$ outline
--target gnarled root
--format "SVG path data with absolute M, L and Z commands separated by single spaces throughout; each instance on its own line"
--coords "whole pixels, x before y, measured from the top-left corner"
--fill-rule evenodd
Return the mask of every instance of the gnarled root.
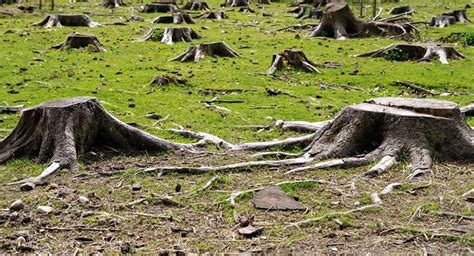
M 405 60 L 422 61 L 428 61 L 432 59 L 437 57 L 441 63 L 448 64 L 448 59 L 465 59 L 464 55 L 455 50 L 455 48 L 450 46 L 420 45 L 396 44 L 392 44 L 382 49 L 358 55 L 356 57 L 383 57 L 390 60 L 407 61 Z
M 33 24 L 33 26 L 40 26 L 46 28 L 58 27 L 67 26 L 71 26 L 75 27 L 77 26 L 96 27 L 100 25 L 99 23 L 91 21 L 90 17 L 85 14 L 50 14 L 41 21 Z
M 124 123 L 109 114 L 94 97 L 78 97 L 49 102 L 24 110 L 17 126 L 9 136 L 0 142 L 0 164 L 14 157 L 35 158 L 39 163 L 50 162 L 58 163 L 61 168 L 77 169 L 77 157 L 90 151 L 90 147 L 105 147 L 126 152 L 155 151 L 191 151 L 193 146 L 175 143 L 161 139 Z
M 46 178 L 50 176 L 60 170 L 61 166 L 60 164 L 56 162 L 52 162 L 39 176 L 33 177 L 10 183 L 7 185 L 20 185 L 20 189 L 24 191 L 27 191 L 32 190 L 38 185 L 42 184 Z
M 319 73 L 321 72 L 316 68 L 316 64 L 309 60 L 307 58 L 303 52 L 301 51 L 290 49 L 285 49 L 282 53 L 278 54 L 274 54 L 272 58 L 272 63 L 267 73 L 271 75 L 275 73 L 278 70 L 282 69 L 286 65 L 295 68 L 304 70 L 308 72 Z
M 198 62 L 206 56 L 211 56 L 216 57 L 214 56 L 225 57 L 239 57 L 240 55 L 228 46 L 225 42 L 221 41 L 222 42 L 217 42 L 205 44 L 201 44 L 196 46 L 192 46 L 187 49 L 184 53 L 170 60 L 171 61 L 179 61 L 183 62 L 190 61 Z
M 92 47 L 93 50 L 97 52 L 102 52 L 106 51 L 101 44 L 98 39 L 95 35 L 91 35 L 72 33 L 74 34 L 69 34 L 65 41 L 57 45 L 51 47 L 54 49 L 65 50 L 70 48 L 74 48 L 78 49 L 79 48 Z

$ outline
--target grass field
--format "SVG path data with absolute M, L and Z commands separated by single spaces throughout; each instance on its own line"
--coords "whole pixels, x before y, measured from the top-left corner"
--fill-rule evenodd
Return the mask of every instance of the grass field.
M 136 123 L 149 132 L 174 141 L 189 141 L 167 131 L 175 122 L 192 130 L 211 133 L 233 142 L 258 141 L 289 137 L 295 134 L 277 129 L 260 132 L 238 127 L 244 125 L 269 124 L 278 119 L 289 120 L 322 121 L 333 118 L 345 106 L 380 96 L 412 97 L 411 91 L 392 84 L 398 80 L 415 83 L 444 96 L 433 97 L 455 102 L 462 106 L 474 102 L 474 48 L 457 45 L 456 49 L 468 58 L 454 61 L 445 66 L 436 60 L 428 63 L 402 62 L 352 57 L 400 41 L 396 39 L 378 38 L 352 39 L 343 41 L 307 37 L 308 32 L 275 32 L 275 30 L 293 24 L 317 21 L 297 20 L 287 12 L 288 4 L 274 3 L 270 5 L 251 5 L 257 13 L 241 13 L 231 8 L 225 9 L 229 19 L 220 21 L 198 20 L 192 25 L 154 25 L 149 20 L 162 14 L 138 14 L 146 18 L 146 22 L 127 22 L 126 26 L 104 25 L 96 28 L 68 27 L 47 29 L 30 26 L 43 18 L 44 13 L 19 14 L 14 17 L 0 15 L 0 105 L 23 105 L 30 107 L 45 101 L 76 96 L 96 96 L 106 109 L 123 121 Z M 385 199 L 384 208 L 324 219 L 304 229 L 284 228 L 289 223 L 338 211 L 343 211 L 368 203 L 370 193 L 381 190 L 387 183 L 404 180 L 408 173 L 405 164 L 401 164 L 393 171 L 375 179 L 361 181 L 355 190 L 343 185 L 353 176 L 366 171 L 367 167 L 340 170 L 316 171 L 293 177 L 284 176 L 284 170 L 255 169 L 250 172 L 220 173 L 217 182 L 207 192 L 189 195 L 217 174 L 156 176 L 137 173 L 137 168 L 159 164 L 219 164 L 240 161 L 248 156 L 233 155 L 229 156 L 217 153 L 211 157 L 150 156 L 146 157 L 105 159 L 99 163 L 83 162 L 77 174 L 64 171 L 47 185 L 30 192 L 18 192 L 17 187 L 0 187 L 0 208 L 6 208 L 17 199 L 22 199 L 28 207 L 16 219 L 0 212 L 0 253 L 18 250 L 15 239 L 22 234 L 35 252 L 55 252 L 71 254 L 75 252 L 121 252 L 129 244 L 133 253 L 150 253 L 159 250 L 179 250 L 196 253 L 212 252 L 325 253 L 401 253 L 451 253 L 472 254 L 474 249 L 474 232 L 472 225 L 473 205 L 461 199 L 460 195 L 474 187 L 473 164 L 437 164 L 431 179 L 405 186 Z M 235 209 L 222 202 L 235 190 L 245 190 L 290 179 L 316 178 L 337 182 L 337 186 L 314 185 L 290 186 L 283 189 L 309 207 L 308 212 L 263 212 L 253 209 L 250 195 L 243 196 Z M 193 27 L 202 37 L 191 44 L 219 41 L 224 41 L 240 54 L 240 58 L 207 58 L 197 63 L 168 62 L 191 45 L 184 43 L 166 45 L 155 42 L 135 42 L 153 27 Z M 303 50 L 308 58 L 318 64 L 332 61 L 342 65 L 337 69 L 320 68 L 322 74 L 312 74 L 293 70 L 280 73 L 276 76 L 265 75 L 273 55 L 291 47 Z M 113 13 L 96 3 L 76 3 L 72 5 L 59 2 L 55 13 L 88 13 L 94 21 L 104 24 L 121 21 L 130 16 L 132 6 L 116 8 Z M 95 53 L 84 50 L 57 51 L 49 48 L 63 40 L 72 32 L 96 34 L 107 52 Z M 28 160 L 16 159 L 0 165 L 0 184 L 40 173 L 45 166 Z M 409 1 L 416 11 L 412 21 L 426 21 L 433 15 L 464 7 L 465 1 Z M 265 228 L 263 236 L 246 240 L 235 233 L 234 216 L 254 214 L 257 224 Z M 455 25 L 442 29 L 419 26 L 422 43 L 435 43 L 440 38 L 455 32 L 474 32 L 473 23 Z M 237 93 L 218 95 L 221 99 L 243 99 L 244 103 L 222 104 L 229 112 L 215 111 L 204 106 L 200 101 L 209 100 L 216 95 L 203 93 L 203 89 L 243 89 Z M 153 76 L 169 74 L 187 79 L 187 86 L 172 85 L 162 89 L 148 85 Z M 20 114 L 0 114 L 0 138 L 6 137 L 16 125 Z M 74 230 L 66 232 L 44 228 L 79 226 L 117 229 L 112 232 Z M 168 195 L 183 203 L 183 207 L 170 207 L 154 200 L 153 194 Z M 36 205 L 53 205 L 57 211 L 51 216 L 39 216 L 35 213 Z M 133 215 L 134 211 L 173 216 L 174 222 Z M 142 197 L 149 198 L 151 203 L 127 207 L 119 207 Z M 290 95 L 268 96 L 265 87 L 287 91 Z M 84 206 L 77 203 L 78 195 L 87 195 L 92 204 Z M 146 117 L 152 111 L 166 118 L 159 123 Z M 143 190 L 131 193 L 130 186 L 139 181 Z M 384 4 L 384 17 L 394 4 Z M 220 2 L 213 0 L 207 3 L 217 9 Z M 114 176 L 99 174 L 119 170 Z M 468 9 L 468 16 L 474 17 L 474 9 Z M 177 184 L 182 186 L 181 192 L 174 192 Z M 469 124 L 474 127 L 474 119 L 468 119 Z M 457 214 L 444 216 L 445 211 Z M 470 220 L 458 216 L 472 216 Z

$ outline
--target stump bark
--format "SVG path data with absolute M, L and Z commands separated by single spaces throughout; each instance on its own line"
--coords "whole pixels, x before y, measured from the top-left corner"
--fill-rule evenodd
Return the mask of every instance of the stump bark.
M 462 9 L 460 10 L 456 10 L 452 12 L 448 13 L 443 13 L 442 16 L 446 16 L 453 17 L 455 18 L 456 22 L 463 23 L 470 23 L 470 19 L 467 16 L 466 9 Z
M 189 14 L 188 14 L 184 12 L 176 12 L 169 16 L 162 16 L 158 17 L 151 22 L 158 24 L 160 23 L 169 24 L 179 24 L 184 23 L 189 24 L 193 24 L 195 23 Z
M 58 163 L 61 167 L 68 168 L 73 170 L 77 168 L 77 157 L 89 152 L 92 147 L 108 147 L 128 153 L 132 153 L 148 151 L 176 151 L 186 149 L 184 145 L 170 142 L 156 137 L 126 124 L 115 118 L 106 111 L 95 98 L 87 97 L 79 97 L 49 102 L 24 110 L 17 126 L 9 136 L 0 142 L 0 164 L 12 158 L 24 158 L 35 159 L 38 163 L 51 162 Z
M 384 48 L 374 51 L 358 55 L 356 57 L 383 57 L 388 60 L 402 61 L 406 61 L 410 60 L 415 61 L 429 61 L 434 58 L 438 58 L 441 63 L 445 64 L 449 64 L 448 59 L 463 59 L 465 58 L 462 54 L 455 50 L 455 48 L 450 46 L 426 45 L 395 44 L 393 44 Z
M 99 26 L 99 23 L 91 21 L 90 17 L 85 14 L 58 14 L 49 14 L 41 21 L 33 24 L 33 26 L 41 26 L 47 28 L 55 27 L 70 26 L 76 26 L 95 27 Z
M 400 6 L 392 8 L 389 12 L 390 16 L 391 15 L 410 14 L 414 12 L 414 9 L 409 5 L 405 5 L 407 6 Z
M 183 9 L 190 10 L 210 10 L 210 8 L 207 3 L 208 2 L 198 1 L 188 1 L 183 7 Z
M 57 45 L 51 47 L 54 49 L 65 50 L 66 50 L 70 48 L 74 48 L 77 49 L 81 48 L 90 47 L 94 51 L 98 52 L 102 52 L 106 51 L 101 44 L 98 39 L 95 35 L 81 34 L 74 33 L 68 35 L 65 41 Z
M 226 7 L 244 7 L 249 6 L 248 0 L 226 0 L 226 2 L 222 4 L 221 5 L 221 6 Z
M 225 15 L 225 11 L 223 10 L 219 10 L 217 11 L 212 11 L 206 12 L 202 14 L 196 16 L 193 18 L 204 19 L 213 19 L 220 20 L 229 18 Z
M 384 167 L 393 165 L 397 161 L 387 161 L 391 159 L 399 159 L 402 152 L 408 152 L 411 159 L 411 167 L 414 172 L 420 173 L 431 169 L 433 159 L 440 161 L 474 161 L 474 132 L 467 124 L 457 104 L 445 101 L 426 99 L 407 99 L 386 97 L 373 99 L 366 102 L 345 108 L 335 119 L 315 135 L 315 139 L 309 147 L 306 155 L 317 160 L 332 158 L 338 158 L 339 162 L 331 161 L 334 165 L 347 167 L 365 165 L 380 159 L 384 159 Z M 371 175 L 378 174 L 373 167 Z M 378 166 L 382 166 L 382 162 Z
M 144 13 L 154 13 L 158 12 L 165 13 L 170 12 L 172 13 L 177 12 L 180 10 L 179 9 L 175 4 L 167 3 L 149 3 L 144 6 L 141 12 Z
M 184 62 L 191 61 L 198 62 L 206 56 L 221 57 L 239 57 L 240 55 L 228 46 L 225 42 L 221 41 L 222 42 L 217 42 L 205 44 L 198 45 L 189 47 L 185 52 L 169 61 L 179 61 Z
M 281 70 L 286 66 L 314 73 L 320 73 L 320 71 L 316 68 L 316 64 L 309 60 L 307 58 L 303 52 L 297 50 L 291 49 L 287 49 L 283 52 L 278 54 L 274 54 L 272 58 L 272 63 L 267 73 L 273 75 L 277 70 Z
M 345 39 L 349 37 L 359 37 L 382 36 L 400 37 L 406 39 L 412 39 L 417 35 L 417 31 L 415 27 L 409 24 L 395 24 L 383 22 L 365 22 L 357 19 L 351 11 L 347 3 L 329 3 L 323 10 L 323 15 L 320 23 L 309 36 L 316 37 L 320 36 L 331 37 L 337 39 Z
M 172 44 L 178 42 L 192 42 L 193 39 L 198 39 L 201 37 L 191 28 L 165 28 L 163 32 L 161 29 L 151 28 L 143 38 L 138 41 L 142 42 L 150 40 L 159 41 L 166 44 Z

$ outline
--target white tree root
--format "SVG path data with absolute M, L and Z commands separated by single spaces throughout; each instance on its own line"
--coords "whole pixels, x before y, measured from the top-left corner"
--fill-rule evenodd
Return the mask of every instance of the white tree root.
M 285 227 L 286 229 L 294 227 L 298 228 L 310 226 L 312 224 L 321 221 L 321 220 L 334 218 L 350 214 L 357 212 L 362 212 L 371 209 L 377 208 L 381 208 L 381 206 L 377 204 L 372 204 L 370 205 L 366 205 L 361 207 L 346 211 L 342 212 L 337 212 L 329 213 L 319 217 L 313 218 L 308 219 L 297 222 L 290 224 Z
M 404 184 L 401 183 L 392 183 L 388 185 L 380 192 L 378 193 L 373 193 L 371 194 L 371 198 L 372 204 L 377 205 L 382 204 L 383 202 L 381 198 L 382 197 L 390 193 Z
M 306 183 L 310 183 L 325 184 L 334 185 L 335 183 L 329 181 L 318 179 L 310 179 L 306 180 L 288 181 L 280 182 L 275 184 L 264 186 L 259 187 L 252 189 L 241 191 L 236 191 L 231 194 L 225 201 L 231 205 L 231 207 L 235 208 L 236 204 L 235 200 L 239 197 L 245 194 L 249 193 L 253 193 L 262 190 L 267 187 L 272 186 L 280 186 L 290 184 Z
M 194 194 L 198 194 L 205 191 L 211 187 L 214 183 L 216 181 L 221 177 L 218 175 L 217 175 L 213 177 L 201 188 L 200 188 L 197 190 L 191 193 L 191 195 Z
M 35 177 L 32 177 L 18 181 L 7 184 L 10 185 L 20 185 L 20 189 L 23 190 L 32 190 L 38 185 L 42 184 L 46 178 L 52 175 L 62 168 L 60 164 L 56 162 L 52 162 L 41 174 Z
M 397 164 L 397 161 L 395 157 L 393 156 L 384 156 L 380 161 L 379 163 L 378 163 L 363 175 L 366 176 L 373 177 L 378 176 L 386 172 L 395 165 Z

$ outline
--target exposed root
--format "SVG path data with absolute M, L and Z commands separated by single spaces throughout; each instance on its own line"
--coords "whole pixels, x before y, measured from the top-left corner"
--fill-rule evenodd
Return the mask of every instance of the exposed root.
M 215 56 L 224 57 L 239 57 L 240 55 L 228 46 L 225 42 L 221 41 L 221 42 L 210 43 L 206 44 L 201 44 L 196 46 L 192 46 L 187 49 L 184 53 L 170 60 L 171 61 L 179 61 L 183 62 L 190 61 L 198 62 L 206 56 L 210 56 L 217 57 Z
M 36 186 L 41 184 L 44 183 L 45 179 L 50 176 L 57 172 L 57 171 L 61 169 L 61 165 L 60 164 L 56 162 L 52 162 L 39 176 L 33 177 L 10 183 L 7 185 L 20 185 L 20 189 L 24 191 L 26 191 L 33 190 Z
M 261 159 L 270 158 L 286 159 L 291 158 L 298 157 L 302 155 L 300 153 L 296 153 L 278 152 L 263 152 L 261 153 L 257 153 L 251 156 L 253 158 Z
M 364 174 L 364 176 L 375 177 L 381 175 L 386 172 L 395 165 L 397 164 L 397 162 L 396 157 L 392 156 L 384 156 L 380 161 L 379 163 L 378 163 L 368 171 Z
M 282 69 L 286 65 L 293 68 L 304 70 L 308 72 L 317 73 L 322 73 L 316 68 L 316 64 L 309 60 L 307 58 L 303 52 L 301 51 L 290 49 L 285 49 L 282 53 L 278 54 L 274 54 L 272 58 L 272 63 L 267 73 L 271 75 L 275 73 L 278 70 Z
M 462 54 L 455 50 L 455 48 L 450 46 L 421 45 L 397 44 L 393 44 L 378 50 L 358 55 L 356 57 L 383 57 L 389 60 L 405 61 L 409 60 L 416 61 L 429 61 L 434 58 L 438 58 L 440 62 L 444 64 L 448 64 L 448 59 L 457 59 L 457 60 L 466 58 Z
M 402 186 L 402 184 L 400 183 L 394 183 L 387 185 L 381 192 L 377 193 L 373 193 L 371 194 L 371 198 L 372 204 L 378 205 L 383 203 L 382 202 L 381 197 L 382 197 L 390 193 L 396 189 Z
M 366 165 L 370 163 L 369 159 L 365 157 L 354 157 L 350 158 L 347 158 L 331 160 L 326 161 L 318 163 L 314 165 L 297 168 L 295 168 L 285 173 L 286 174 L 292 174 L 300 172 L 315 170 L 333 168 L 347 168 L 359 166 Z
M 190 194 L 198 194 L 208 189 L 212 186 L 214 182 L 218 180 L 220 176 L 218 175 L 217 175 L 213 177 L 201 188 Z
M 295 227 L 297 228 L 306 227 L 311 225 L 322 220 L 330 219 L 358 212 L 361 212 L 374 209 L 375 208 L 379 208 L 381 207 L 377 204 L 372 204 L 350 210 L 342 212 L 335 212 L 329 213 L 319 217 L 313 218 L 308 219 L 290 224 L 284 228 L 286 228 L 286 229 Z

